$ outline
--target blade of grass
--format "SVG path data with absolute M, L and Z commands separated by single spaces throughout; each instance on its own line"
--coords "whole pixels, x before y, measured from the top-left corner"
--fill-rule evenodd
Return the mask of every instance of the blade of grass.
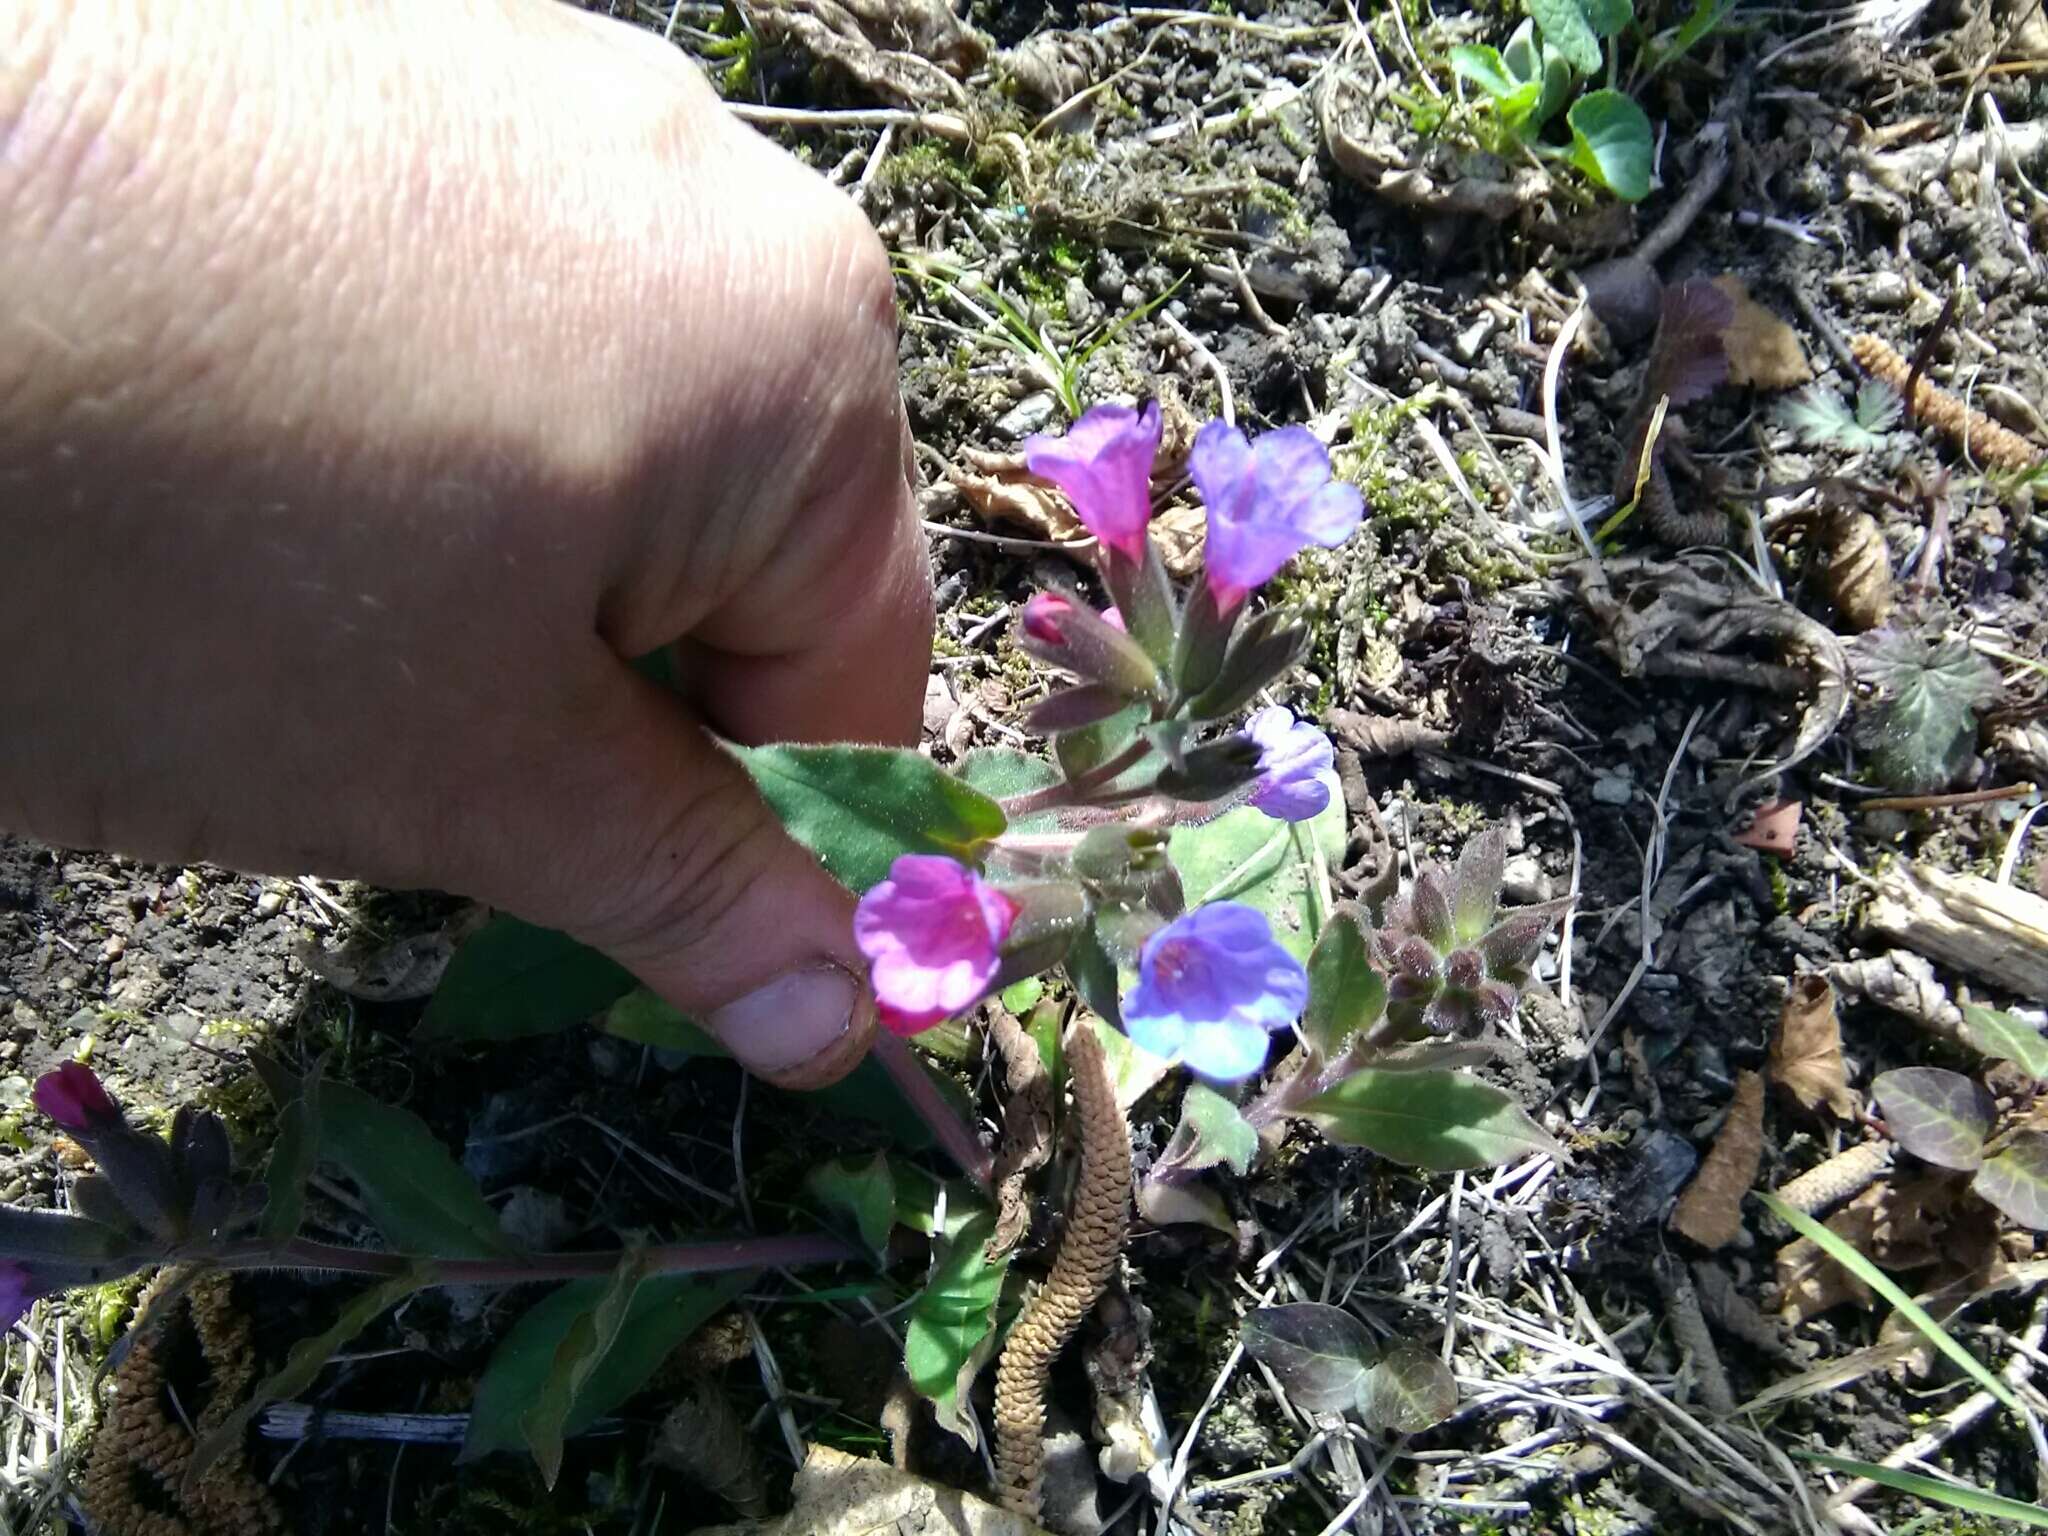
M 1860 1251 L 1826 1227 L 1767 1192 L 1756 1191 L 1758 1197 L 1772 1214 L 1820 1247 L 1830 1257 L 1892 1305 L 1896 1311 L 1980 1385 L 2016 1415 L 2022 1413 L 2019 1402 L 2006 1384 L 1977 1358 L 1965 1349 L 1934 1319 Z
M 1799 1459 L 1819 1464 L 1841 1473 L 1861 1478 L 1922 1499 L 1986 1517 L 2009 1520 L 2038 1528 L 2048 1529 L 2048 1509 L 1967 1485 L 1960 1485 L 1859 1460 L 1793 1448 L 1790 1454 Z

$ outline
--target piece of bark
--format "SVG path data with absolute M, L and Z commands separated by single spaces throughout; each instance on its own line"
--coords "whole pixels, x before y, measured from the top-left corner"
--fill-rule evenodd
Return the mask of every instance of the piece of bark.
M 1952 874 L 1926 864 L 1895 865 L 1879 876 L 1877 893 L 1865 909 L 1864 922 L 1869 929 L 1913 951 L 2025 998 L 2048 998 L 2048 899 L 1971 874 Z
M 1792 979 L 1768 1057 L 1771 1080 L 1804 1110 L 1816 1111 L 1824 1107 L 1841 1119 L 1854 1120 L 1860 1113 L 1860 1100 L 1848 1086 L 1832 985 L 1824 975 L 1806 974 Z
M 1719 1249 L 1733 1242 L 1743 1231 L 1742 1200 L 1755 1181 L 1762 1154 L 1763 1078 L 1758 1072 L 1744 1071 L 1739 1075 L 1729 1111 L 1710 1151 L 1673 1209 L 1670 1227 L 1706 1249 Z

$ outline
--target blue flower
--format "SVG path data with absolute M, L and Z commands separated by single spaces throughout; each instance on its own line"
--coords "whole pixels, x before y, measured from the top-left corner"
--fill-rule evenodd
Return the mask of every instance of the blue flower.
M 1239 1079 L 1257 1071 L 1266 1061 L 1270 1033 L 1294 1023 L 1307 1002 L 1308 982 L 1302 965 L 1274 940 L 1265 915 L 1240 903 L 1217 902 L 1193 910 L 1159 930 L 1144 944 L 1139 963 L 1139 980 L 1122 1001 L 1124 1028 L 1135 1045 L 1153 1054 L 1183 1062 L 1202 1075 L 1218 1079 Z
M 1219 419 L 1198 431 L 1188 465 L 1207 509 L 1206 580 L 1219 612 L 1227 615 L 1309 543 L 1334 548 L 1356 532 L 1363 517 L 1363 497 L 1355 487 L 1333 480 L 1328 452 L 1305 426 L 1289 426 L 1264 434 L 1254 441 Z
M 1245 729 L 1260 749 L 1259 778 L 1248 803 L 1275 819 L 1292 822 L 1308 820 L 1326 809 L 1331 799 L 1327 777 L 1333 770 L 1335 754 L 1326 736 L 1313 725 L 1298 720 L 1283 706 L 1269 706 L 1252 714 Z

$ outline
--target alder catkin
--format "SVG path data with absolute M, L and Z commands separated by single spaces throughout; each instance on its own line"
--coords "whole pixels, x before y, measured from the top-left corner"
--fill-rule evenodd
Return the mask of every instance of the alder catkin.
M 1050 1275 L 1013 1325 L 998 1362 L 995 1403 L 997 1493 L 1005 1509 L 1035 1521 L 1040 1511 L 1047 1387 L 1052 1364 L 1103 1291 L 1120 1258 L 1127 1230 L 1132 1161 L 1129 1137 L 1100 1044 L 1085 1022 L 1070 1032 L 1066 1046 L 1070 1080 L 1081 1131 L 1081 1165 L 1073 1201 Z
M 2019 471 L 2033 468 L 2041 461 L 2041 451 L 2025 438 L 1998 423 L 1923 376 L 1914 382 L 1912 397 L 1903 401 L 1909 416 L 1932 423 L 1958 443 L 1978 462 L 1996 468 Z M 1851 354 L 1867 372 L 1891 386 L 1903 399 L 1911 370 L 1911 363 L 1881 338 L 1864 332 L 1850 341 Z
M 1860 1193 L 1887 1169 L 1892 1161 L 1893 1147 L 1889 1142 L 1869 1141 L 1831 1157 L 1782 1186 L 1776 1193 L 1786 1205 L 1813 1217 Z

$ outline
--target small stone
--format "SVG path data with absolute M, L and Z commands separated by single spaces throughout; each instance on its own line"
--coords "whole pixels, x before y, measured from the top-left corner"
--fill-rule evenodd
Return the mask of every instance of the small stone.
M 1050 391 L 1039 391 L 1027 397 L 998 420 L 995 424 L 995 431 L 1011 440 L 1017 441 L 1043 430 L 1050 424 L 1059 404 Z
M 284 892 L 274 889 L 264 890 L 254 905 L 254 916 L 259 919 L 266 919 L 277 915 L 283 908 L 285 901 Z
M 21 1046 L 19 1042 L 11 1040 L 0 1041 L 0 1065 L 11 1065 L 19 1058 L 21 1051 Z
M 1537 903 L 1550 900 L 1554 887 L 1551 878 L 1542 868 L 1538 859 L 1532 855 L 1523 855 L 1508 859 L 1503 867 L 1503 895 L 1515 904 Z
M 124 935 L 114 934 L 107 939 L 101 949 L 101 960 L 111 963 L 121 958 L 127 948 L 127 940 Z
M 1617 775 L 1600 775 L 1593 783 L 1591 792 L 1594 800 L 1600 804 L 1619 807 L 1628 805 L 1634 797 L 1635 786 L 1629 778 Z

